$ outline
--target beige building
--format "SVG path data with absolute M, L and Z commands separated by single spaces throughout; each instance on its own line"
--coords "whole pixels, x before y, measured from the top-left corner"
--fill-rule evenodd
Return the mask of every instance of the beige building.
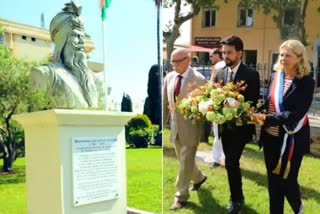
M 15 22 L 10 20 L 2 19 L 0 17 L 0 24 L 3 26 L 4 34 L 0 36 L 0 44 L 4 44 L 4 45 L 12 50 L 14 55 L 19 58 L 29 61 L 37 61 L 46 60 L 50 58 L 53 47 L 53 43 L 51 42 L 50 35 L 49 31 L 46 29 L 24 24 Z M 94 62 L 88 62 L 89 67 L 95 72 L 101 72 L 103 69 L 103 64 Z M 94 44 L 90 38 L 85 38 L 85 50 L 88 55 L 94 48 Z
M 242 8 L 239 0 L 234 1 L 228 1 L 228 4 L 222 3 L 219 4 L 220 7 L 218 11 L 215 8 L 202 10 L 198 15 L 193 18 L 191 26 L 191 44 L 211 48 L 219 46 L 220 39 L 232 35 L 237 35 L 243 39 L 245 51 L 243 61 L 247 64 L 258 65 L 258 71 L 268 79 L 272 64 L 277 60 L 279 46 L 283 41 L 280 36 L 280 31 L 273 20 L 273 14 L 265 15 L 260 11 Z M 320 29 L 318 25 L 318 20 L 320 20 L 320 13 L 316 11 L 319 5 L 319 0 L 314 1 L 309 1 L 306 14 L 305 23 L 307 36 L 309 44 L 306 48 L 311 62 L 313 62 L 314 68 L 318 69 L 320 62 Z M 296 30 L 291 24 L 295 18 L 294 10 L 287 10 L 282 21 L 286 26 L 286 32 L 289 36 Z M 208 53 L 197 53 L 201 61 L 209 62 Z M 262 68 L 264 72 L 261 73 Z

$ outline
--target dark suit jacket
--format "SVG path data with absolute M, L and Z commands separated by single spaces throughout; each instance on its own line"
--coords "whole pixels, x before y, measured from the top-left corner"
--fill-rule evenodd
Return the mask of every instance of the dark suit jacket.
M 243 80 L 247 85 L 246 90 L 240 92 L 244 97 L 246 101 L 251 101 L 253 106 L 256 104 L 259 98 L 260 82 L 259 73 L 252 69 L 241 63 L 236 74 L 234 78 L 234 83 Z M 237 126 L 229 124 L 225 124 L 223 128 L 222 137 L 228 136 L 228 139 L 242 143 L 248 142 L 252 140 L 252 135 L 255 134 L 255 126 L 251 125 Z M 225 84 L 228 78 L 228 70 L 226 66 L 225 69 L 219 72 L 215 79 L 215 82 L 220 82 L 222 79 Z
M 264 131 L 264 127 L 275 126 L 280 126 L 280 137 L 282 140 L 286 130 L 281 126 L 285 124 L 288 128 L 293 129 L 296 125 L 303 117 L 308 111 L 310 107 L 312 102 L 315 83 L 314 79 L 309 75 L 300 79 L 294 78 L 292 83 L 283 98 L 283 103 L 284 111 L 279 113 L 269 114 L 266 118 L 265 123 L 261 130 Z M 299 154 L 303 154 L 310 151 L 310 132 L 309 121 L 305 126 L 298 131 L 294 136 L 295 140 L 295 145 L 294 152 Z M 267 99 L 265 101 L 264 109 L 268 109 L 271 88 L 271 84 L 274 77 L 274 72 L 271 77 Z M 264 134 L 262 132 L 260 140 L 262 144 L 264 139 Z

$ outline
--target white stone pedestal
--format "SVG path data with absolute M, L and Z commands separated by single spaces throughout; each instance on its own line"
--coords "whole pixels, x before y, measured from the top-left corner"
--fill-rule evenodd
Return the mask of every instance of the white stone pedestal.
M 27 214 L 123 214 L 127 212 L 125 145 L 125 134 L 124 125 L 135 115 L 132 113 L 119 113 L 100 111 L 55 109 L 50 110 L 17 115 L 13 118 L 23 125 L 25 132 L 27 199 Z M 110 177 L 110 173 L 116 175 Z

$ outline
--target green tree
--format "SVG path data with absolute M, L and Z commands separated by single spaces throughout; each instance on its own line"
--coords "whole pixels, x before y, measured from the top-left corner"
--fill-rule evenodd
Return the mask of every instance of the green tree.
M 0 129 L 1 139 L 0 146 L 3 150 L 3 165 L 2 172 L 13 172 L 13 163 L 16 157 L 16 150 L 17 142 L 22 141 L 21 137 L 21 129 L 12 119 L 12 115 L 15 114 L 30 111 L 34 111 L 48 107 L 48 102 L 43 93 L 35 91 L 29 89 L 28 73 L 31 67 L 35 65 L 34 63 L 28 63 L 18 59 L 14 58 L 10 50 L 2 45 L 0 45 L 0 121 Z M 14 133 L 20 133 L 15 135 Z
M 180 35 L 180 31 L 179 30 L 182 24 L 198 14 L 199 14 L 200 10 L 204 8 L 209 8 L 215 6 L 215 0 L 164 0 L 163 3 L 165 8 L 174 8 L 174 18 L 173 22 L 167 23 L 165 28 L 163 32 L 163 37 L 165 38 L 167 51 L 167 57 L 169 58 L 174 49 L 174 44 L 176 40 Z M 186 6 L 189 5 L 191 10 L 187 11 L 183 11 L 180 9 L 184 6 Z M 168 62 L 168 70 L 171 71 L 171 67 Z M 226 2 L 226 0 L 223 1 Z
M 158 65 L 154 65 L 150 68 L 149 72 L 148 83 L 148 88 L 147 90 L 148 96 L 144 105 L 144 114 L 146 114 L 150 119 L 153 125 L 154 124 L 161 125 L 161 85 L 159 80 L 161 76 L 160 71 Z
M 154 132 L 153 127 L 150 120 L 147 115 L 142 114 L 138 114 L 130 120 L 126 126 L 126 133 L 127 137 L 126 138 L 128 142 L 130 145 L 135 147 L 136 148 L 147 148 L 149 144 L 152 140 L 153 134 Z
M 129 95 L 124 93 L 122 98 L 121 107 L 121 112 L 132 112 L 132 103 L 131 99 Z
M 147 115 L 150 119 L 152 123 L 157 125 L 158 129 L 154 131 L 155 135 L 155 140 L 154 144 L 159 146 L 162 145 L 162 119 L 161 92 L 161 77 L 160 73 L 161 73 L 160 69 L 158 65 L 154 65 L 150 68 L 149 72 L 148 83 L 148 88 L 147 90 L 148 96 L 145 101 L 144 106 L 144 110 L 143 114 Z

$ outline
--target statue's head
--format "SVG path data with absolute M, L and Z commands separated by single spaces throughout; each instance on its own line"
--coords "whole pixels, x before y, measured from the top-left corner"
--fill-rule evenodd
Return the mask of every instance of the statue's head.
M 51 39 L 55 44 L 55 48 L 53 56 L 54 61 L 60 62 L 64 64 L 78 52 L 81 51 L 84 55 L 84 40 L 83 42 L 84 34 L 84 30 L 83 23 L 80 17 L 82 7 L 77 5 L 72 1 L 70 3 L 66 3 L 64 8 L 51 20 L 50 27 L 50 31 Z
M 83 89 L 87 100 L 90 106 L 92 102 L 90 96 L 86 94 L 96 89 L 91 86 L 95 83 L 90 83 L 90 77 L 90 69 L 88 68 L 87 61 L 84 44 L 84 30 L 83 23 L 80 17 L 81 10 L 81 6 L 76 5 L 72 0 L 70 3 L 66 3 L 64 8 L 53 18 L 50 24 L 50 33 L 52 41 L 55 43 L 55 48 L 53 56 L 53 61 L 63 64 L 76 76 L 79 82 Z

